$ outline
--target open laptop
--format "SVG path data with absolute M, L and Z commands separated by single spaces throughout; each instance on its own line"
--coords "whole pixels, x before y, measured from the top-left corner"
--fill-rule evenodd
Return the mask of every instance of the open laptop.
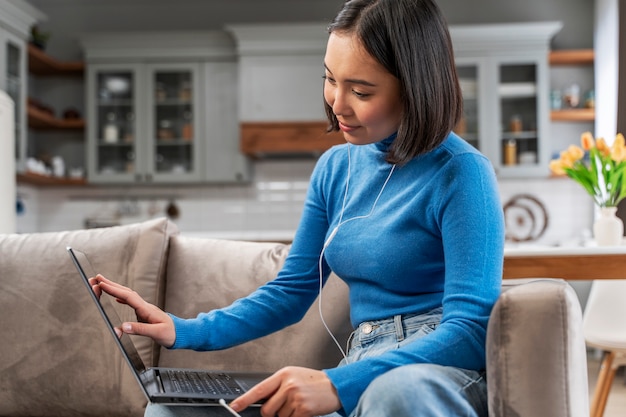
M 99 299 L 88 282 L 89 277 L 85 272 L 87 265 L 91 271 L 91 264 L 85 254 L 68 246 L 67 250 L 106 325 L 144 393 L 150 402 L 155 403 L 173 405 L 215 405 L 220 406 L 220 400 L 231 401 L 270 375 L 265 373 L 245 372 L 232 372 L 159 367 L 147 368 L 143 362 L 130 336 L 124 333 L 119 337 L 114 329 L 121 327 L 122 321 L 111 303 L 111 296 L 103 293 Z

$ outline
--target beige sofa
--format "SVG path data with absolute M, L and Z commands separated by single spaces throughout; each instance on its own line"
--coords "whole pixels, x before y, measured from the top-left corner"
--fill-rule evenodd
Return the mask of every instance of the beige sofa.
M 189 238 L 179 234 L 175 225 L 164 218 L 127 226 L 55 233 L 0 235 L 0 416 L 142 416 L 145 399 L 101 321 L 65 250 L 68 245 L 87 253 L 97 271 L 135 289 L 148 300 L 177 315 L 188 316 L 228 304 L 275 276 L 289 250 L 289 246 L 281 244 Z M 540 280 L 517 285 L 503 293 L 492 315 L 488 338 L 488 371 L 491 416 L 588 416 L 585 345 L 581 334 L 581 313 L 577 299 L 567 283 L 556 280 Z M 281 332 L 235 348 L 218 352 L 172 351 L 158 348 L 145 338 L 137 340 L 143 360 L 149 365 L 241 369 L 272 371 L 289 364 L 320 368 L 333 366 L 340 360 L 340 353 L 326 333 L 315 306 L 302 322 Z M 323 294 L 324 317 L 338 339 L 345 340 L 350 332 L 345 286 L 336 276 L 331 278 Z

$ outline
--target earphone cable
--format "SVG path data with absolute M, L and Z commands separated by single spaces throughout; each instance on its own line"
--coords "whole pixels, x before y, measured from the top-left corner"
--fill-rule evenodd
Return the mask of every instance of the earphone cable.
M 326 330 L 338 348 L 347 363 L 347 357 L 346 353 L 332 332 L 324 319 L 322 307 L 323 273 L 323 256 L 326 249 L 331 243 L 339 229 L 342 225 L 354 220 L 367 218 L 372 215 L 378 202 L 392 175 L 395 169 L 396 164 L 393 165 L 374 202 L 370 210 L 366 215 L 356 216 L 343 221 L 342 221 L 348 193 L 351 167 L 350 149 L 350 145 L 349 143 L 347 148 L 348 156 L 348 170 L 344 194 L 341 211 L 338 224 L 333 230 L 324 244 L 320 254 L 318 262 L 319 278 L 318 308 L 321 321 Z

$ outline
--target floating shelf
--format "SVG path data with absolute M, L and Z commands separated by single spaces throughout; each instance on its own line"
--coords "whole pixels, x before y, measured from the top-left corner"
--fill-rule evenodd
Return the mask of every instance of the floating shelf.
M 241 139 L 240 146 L 242 153 L 255 158 L 261 157 L 287 155 L 319 155 L 335 144 L 346 143 L 341 132 L 326 133 L 327 121 L 319 122 L 246 122 L 241 124 Z
M 56 60 L 48 55 L 40 49 L 29 43 L 28 46 L 28 69 L 30 73 L 41 76 L 83 76 L 85 69 L 85 64 L 81 61 L 69 61 L 65 62 Z
M 44 130 L 51 130 L 72 129 L 77 130 L 84 129 L 85 125 L 85 121 L 82 119 L 60 119 L 56 118 L 51 115 L 32 106 L 27 106 L 28 124 L 30 128 Z
M 595 120 L 595 109 L 579 108 L 581 109 L 574 109 L 552 110 L 551 113 L 551 121 L 571 121 L 590 122 Z
M 549 64 L 553 66 L 562 65 L 592 65 L 594 62 L 595 54 L 593 49 L 575 49 L 570 50 L 554 50 L 549 53 Z
M 87 181 L 84 179 L 62 178 L 43 175 L 30 172 L 26 172 L 24 173 L 18 173 L 16 177 L 18 183 L 27 184 L 38 186 L 83 186 L 87 185 Z

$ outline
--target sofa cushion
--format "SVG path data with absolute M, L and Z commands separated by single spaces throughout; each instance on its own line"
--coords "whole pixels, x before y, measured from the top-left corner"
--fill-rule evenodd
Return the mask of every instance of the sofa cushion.
M 181 317 L 194 317 L 199 313 L 226 306 L 238 298 L 246 296 L 257 288 L 275 277 L 288 253 L 289 246 L 284 244 L 188 238 L 181 235 L 171 239 L 168 265 L 165 310 Z M 324 328 L 319 316 L 318 307 L 316 302 L 302 321 L 277 333 L 227 350 L 212 352 L 196 352 L 162 349 L 160 360 L 160 366 L 266 371 L 271 372 L 288 365 L 295 365 L 319 368 L 335 367 L 342 355 Z M 324 318 L 343 347 L 351 330 L 347 297 L 347 287 L 337 276 L 331 276 L 323 292 L 323 303 Z
M 164 218 L 137 224 L 117 227 L 52 233 L 0 235 L 0 322 L 4 343 L 0 350 L 0 416 L 23 416 L 47 415 L 62 416 L 97 416 L 142 415 L 145 399 L 127 366 L 123 361 L 66 251 L 68 245 L 86 253 L 96 271 L 134 289 L 150 302 L 159 303 L 162 298 L 164 274 L 169 236 L 177 232 L 177 227 Z M 138 342 L 141 356 L 147 364 L 155 364 L 158 351 L 150 340 L 142 337 Z

